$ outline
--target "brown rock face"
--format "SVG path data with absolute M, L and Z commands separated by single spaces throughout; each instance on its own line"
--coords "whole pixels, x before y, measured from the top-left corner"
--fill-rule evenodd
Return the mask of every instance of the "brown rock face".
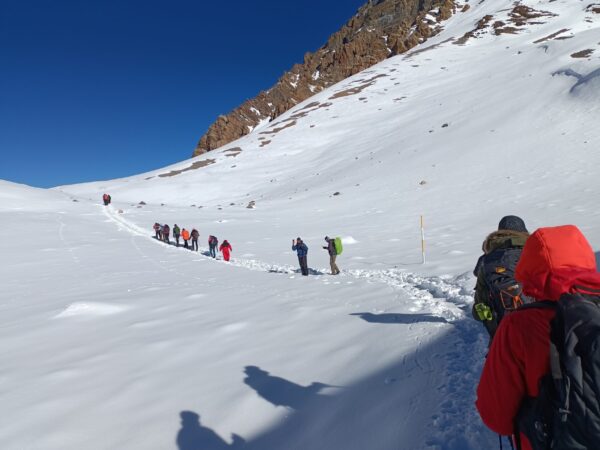
M 449 18 L 456 11 L 455 0 L 369 0 L 343 28 L 331 36 L 326 44 L 314 53 L 307 53 L 302 64 L 295 64 L 289 72 L 285 73 L 270 90 L 261 92 L 254 98 L 247 101 L 226 115 L 220 115 L 200 140 L 194 152 L 195 156 L 225 145 L 249 133 L 262 121 L 272 120 L 306 99 L 328 87 L 373 65 L 391 56 L 403 53 L 441 31 L 440 22 Z

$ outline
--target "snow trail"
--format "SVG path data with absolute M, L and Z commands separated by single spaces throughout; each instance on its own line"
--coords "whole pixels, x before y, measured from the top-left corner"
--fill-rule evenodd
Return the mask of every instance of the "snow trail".
M 215 259 L 210 256 L 208 247 L 199 246 L 199 252 L 194 252 L 190 251 L 191 255 L 199 254 L 216 263 L 225 264 L 250 270 L 284 274 L 296 274 L 300 272 L 298 268 L 287 265 L 280 265 L 265 263 L 257 260 L 234 257 L 228 262 L 219 258 Z M 143 237 L 153 242 L 170 250 L 182 251 L 187 250 L 180 246 L 179 248 L 172 245 L 168 245 L 161 241 L 156 240 L 149 232 L 125 219 L 111 205 L 103 209 L 104 213 L 108 218 L 122 229 L 127 231 L 137 236 Z M 311 275 L 323 275 L 326 273 L 325 269 L 311 269 Z
M 364 279 L 379 282 L 404 291 L 416 297 L 416 303 L 419 307 L 424 302 L 423 297 L 433 301 L 437 314 L 451 321 L 463 318 L 457 306 L 472 298 L 465 290 L 464 285 L 468 280 L 465 275 L 459 277 L 462 284 L 453 284 L 450 278 L 443 279 L 439 277 L 426 278 L 415 275 L 399 269 L 387 269 L 383 270 L 342 270 L 341 277 L 350 277 L 357 280 Z M 258 260 L 235 257 L 228 262 L 210 257 L 209 248 L 199 245 L 199 252 L 189 251 L 191 255 L 199 254 L 216 263 L 220 263 L 255 271 L 284 274 L 297 274 L 301 271 L 296 266 L 266 263 Z M 176 247 L 157 240 L 147 231 L 122 217 L 112 206 L 104 207 L 104 214 L 113 222 L 123 229 L 133 234 L 147 239 L 170 250 L 187 250 L 182 247 Z M 446 302 L 433 296 L 440 293 L 442 299 L 457 289 L 464 294 L 459 301 L 454 297 L 454 301 Z M 317 269 L 311 268 L 311 275 L 328 275 L 328 269 L 323 268 Z

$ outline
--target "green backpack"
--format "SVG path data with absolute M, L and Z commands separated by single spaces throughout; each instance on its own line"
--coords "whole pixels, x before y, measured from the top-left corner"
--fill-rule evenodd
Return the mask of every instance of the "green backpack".
M 334 241 L 334 244 L 336 252 L 337 255 L 341 255 L 343 251 L 342 239 L 340 237 L 336 237 Z

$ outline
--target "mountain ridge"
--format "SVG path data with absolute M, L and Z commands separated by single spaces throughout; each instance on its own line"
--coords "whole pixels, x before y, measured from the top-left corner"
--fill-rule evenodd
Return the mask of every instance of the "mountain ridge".
M 322 47 L 313 53 L 306 53 L 302 63 L 296 64 L 277 81 L 273 87 L 260 93 L 225 115 L 220 115 L 199 141 L 194 152 L 196 156 L 228 144 L 278 117 L 299 103 L 328 87 L 366 69 L 389 57 L 404 53 L 442 30 L 441 22 L 451 17 L 457 11 L 455 0 L 369 0 L 341 29 L 334 33 Z

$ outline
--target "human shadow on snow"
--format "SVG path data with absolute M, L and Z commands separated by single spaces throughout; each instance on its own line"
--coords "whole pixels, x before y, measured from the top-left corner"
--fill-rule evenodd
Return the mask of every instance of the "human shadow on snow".
M 301 269 L 293 269 L 274 267 L 272 267 L 266 271 L 269 273 L 290 274 L 301 274 Z M 309 275 L 316 276 L 325 275 L 326 273 L 317 269 L 309 268 Z
M 413 314 L 391 313 L 374 314 L 372 313 L 351 313 L 352 316 L 358 316 L 362 319 L 370 323 L 393 324 L 409 324 L 421 322 L 442 323 L 448 323 L 445 318 L 429 314 Z
M 183 240 L 180 240 L 179 246 L 177 243 L 175 239 L 170 237 L 169 242 L 167 242 L 161 239 L 157 239 L 155 235 L 152 235 L 152 238 L 157 241 L 163 243 L 164 245 L 171 246 L 176 248 L 180 248 L 183 250 L 191 250 L 191 240 L 189 240 L 188 247 L 189 248 L 185 248 L 184 245 Z
M 307 386 L 302 386 L 280 377 L 274 376 L 256 366 L 246 366 L 244 370 L 245 374 L 244 383 L 253 389 L 261 397 L 276 406 L 282 406 L 291 408 L 295 410 L 299 410 L 309 401 L 318 401 L 326 399 L 327 397 L 319 394 L 324 388 L 333 387 L 319 382 L 314 382 Z
M 407 347 L 390 364 L 348 384 L 342 389 L 330 389 L 323 394 L 324 383 L 314 383 L 309 386 L 302 386 L 280 377 L 274 376 L 256 366 L 247 366 L 244 371 L 246 375 L 244 382 L 271 404 L 288 408 L 288 413 L 272 427 L 244 442 L 240 437 L 232 439 L 245 450 L 330 450 L 334 449 L 355 450 L 386 450 L 435 448 L 439 450 L 479 450 L 497 445 L 497 437 L 482 424 L 474 407 L 475 392 L 487 345 L 487 336 L 480 324 L 469 318 L 464 318 L 445 328 L 436 338 L 414 337 L 416 345 Z M 228 448 L 218 436 L 214 447 L 182 446 L 178 435 L 179 450 L 219 450 Z M 194 440 L 196 422 L 181 428 L 190 430 L 191 443 L 211 442 L 198 433 L 200 437 Z M 348 360 L 347 371 L 352 373 L 356 361 Z
M 183 411 L 180 413 L 181 423 L 181 428 L 178 433 L 176 439 L 178 450 L 228 450 L 241 448 L 246 444 L 242 438 L 235 434 L 232 435 L 233 444 L 228 444 L 215 432 L 212 429 L 202 426 L 200 422 L 200 416 L 196 413 L 192 411 Z
M 439 450 L 479 450 L 497 445 L 497 437 L 482 424 L 474 407 L 475 393 L 481 366 L 484 360 L 487 340 L 483 327 L 471 318 L 456 321 L 436 338 L 409 349 L 392 363 L 340 389 L 334 389 L 326 394 L 314 395 L 314 391 L 263 372 L 249 376 L 246 384 L 257 382 L 256 391 L 273 404 L 296 405 L 293 411 L 274 427 L 251 439 L 245 445 L 244 450 L 329 450 L 333 449 L 356 450 L 386 450 L 435 448 Z M 292 394 L 285 394 L 285 386 L 291 387 Z M 277 387 L 281 379 L 283 394 Z M 349 361 L 348 370 L 352 370 L 353 362 Z M 300 406 L 293 400 L 301 397 Z

